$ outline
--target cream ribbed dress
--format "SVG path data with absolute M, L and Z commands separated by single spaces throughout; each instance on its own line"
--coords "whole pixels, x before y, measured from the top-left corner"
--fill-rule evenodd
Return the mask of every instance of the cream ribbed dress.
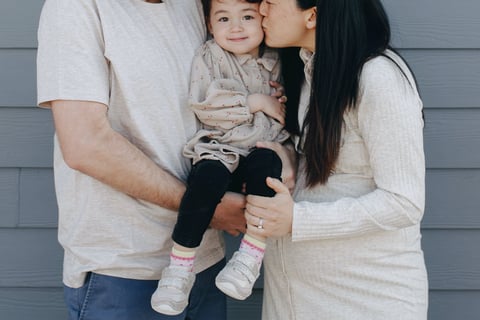
M 305 187 L 304 158 L 300 155 L 298 179 L 294 196 L 295 202 L 291 235 L 278 239 L 269 239 L 265 260 L 265 281 L 263 319 L 274 320 L 323 320 L 418 320 L 427 318 L 428 283 L 421 243 L 420 224 L 424 209 L 425 170 L 423 140 L 422 102 L 412 84 L 414 80 L 403 61 L 390 50 L 385 53 L 396 61 L 408 78 L 402 73 L 397 65 L 385 57 L 374 58 L 365 64 L 360 81 L 360 92 L 357 107 L 344 115 L 344 127 L 340 153 L 335 170 L 325 185 L 319 185 L 309 189 Z M 311 55 L 302 50 L 307 81 L 302 94 L 299 118 L 303 120 L 308 98 L 311 75 Z

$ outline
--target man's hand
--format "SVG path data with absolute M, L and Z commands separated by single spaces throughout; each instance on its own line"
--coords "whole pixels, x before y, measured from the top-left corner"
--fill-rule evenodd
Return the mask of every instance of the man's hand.
M 246 200 L 244 195 L 237 193 L 227 192 L 224 196 L 219 204 L 217 205 L 215 213 L 211 221 L 210 226 L 215 229 L 224 231 L 228 233 L 233 236 L 237 236 L 241 233 L 245 233 L 246 229 L 246 222 L 244 212 L 246 204 Z

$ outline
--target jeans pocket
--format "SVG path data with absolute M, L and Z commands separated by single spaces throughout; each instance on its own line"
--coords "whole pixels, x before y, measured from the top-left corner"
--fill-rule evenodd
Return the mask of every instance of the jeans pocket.
M 89 272 L 86 277 L 84 283 L 81 287 L 77 288 L 72 288 L 65 285 L 64 288 L 64 296 L 68 311 L 68 320 L 79 320 L 84 319 L 84 315 L 88 304 L 88 300 L 91 295 L 92 290 L 95 277 L 93 273 Z
M 87 276 L 85 283 L 83 287 L 83 299 L 79 300 L 79 304 L 81 301 L 81 306 L 79 316 L 79 320 L 87 320 L 86 316 L 89 305 L 89 301 L 90 301 L 93 295 L 94 289 L 95 288 L 96 276 L 94 273 L 90 272 Z

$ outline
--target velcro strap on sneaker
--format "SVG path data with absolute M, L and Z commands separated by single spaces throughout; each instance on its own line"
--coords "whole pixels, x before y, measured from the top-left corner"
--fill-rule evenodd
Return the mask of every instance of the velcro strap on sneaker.
M 259 268 L 255 258 L 241 252 L 236 252 L 233 258 L 229 262 L 235 270 L 245 276 L 250 283 L 255 282 L 259 275 Z
M 161 279 L 158 286 L 161 287 L 172 287 L 177 288 L 182 291 L 186 289 L 190 290 L 191 286 L 193 285 L 194 279 L 194 274 L 188 271 L 177 268 L 172 268 L 168 267 L 163 270 Z

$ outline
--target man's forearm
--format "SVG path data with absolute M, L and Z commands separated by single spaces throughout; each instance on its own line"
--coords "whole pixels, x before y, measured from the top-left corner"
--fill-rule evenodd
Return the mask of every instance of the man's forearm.
M 107 139 L 106 144 L 110 149 L 100 148 L 95 150 L 92 159 L 84 162 L 80 171 L 114 188 L 135 198 L 141 199 L 153 203 L 171 210 L 177 211 L 182 197 L 185 191 L 185 187 L 183 183 L 169 173 L 162 169 L 120 134 L 113 132 Z
M 94 178 L 130 196 L 147 201 L 172 210 L 178 210 L 179 204 L 186 186 L 179 180 L 158 166 L 142 152 L 125 138 L 110 127 L 106 115 L 106 106 L 97 103 L 74 101 L 54 101 L 52 107 L 56 130 L 63 156 L 68 166 Z

